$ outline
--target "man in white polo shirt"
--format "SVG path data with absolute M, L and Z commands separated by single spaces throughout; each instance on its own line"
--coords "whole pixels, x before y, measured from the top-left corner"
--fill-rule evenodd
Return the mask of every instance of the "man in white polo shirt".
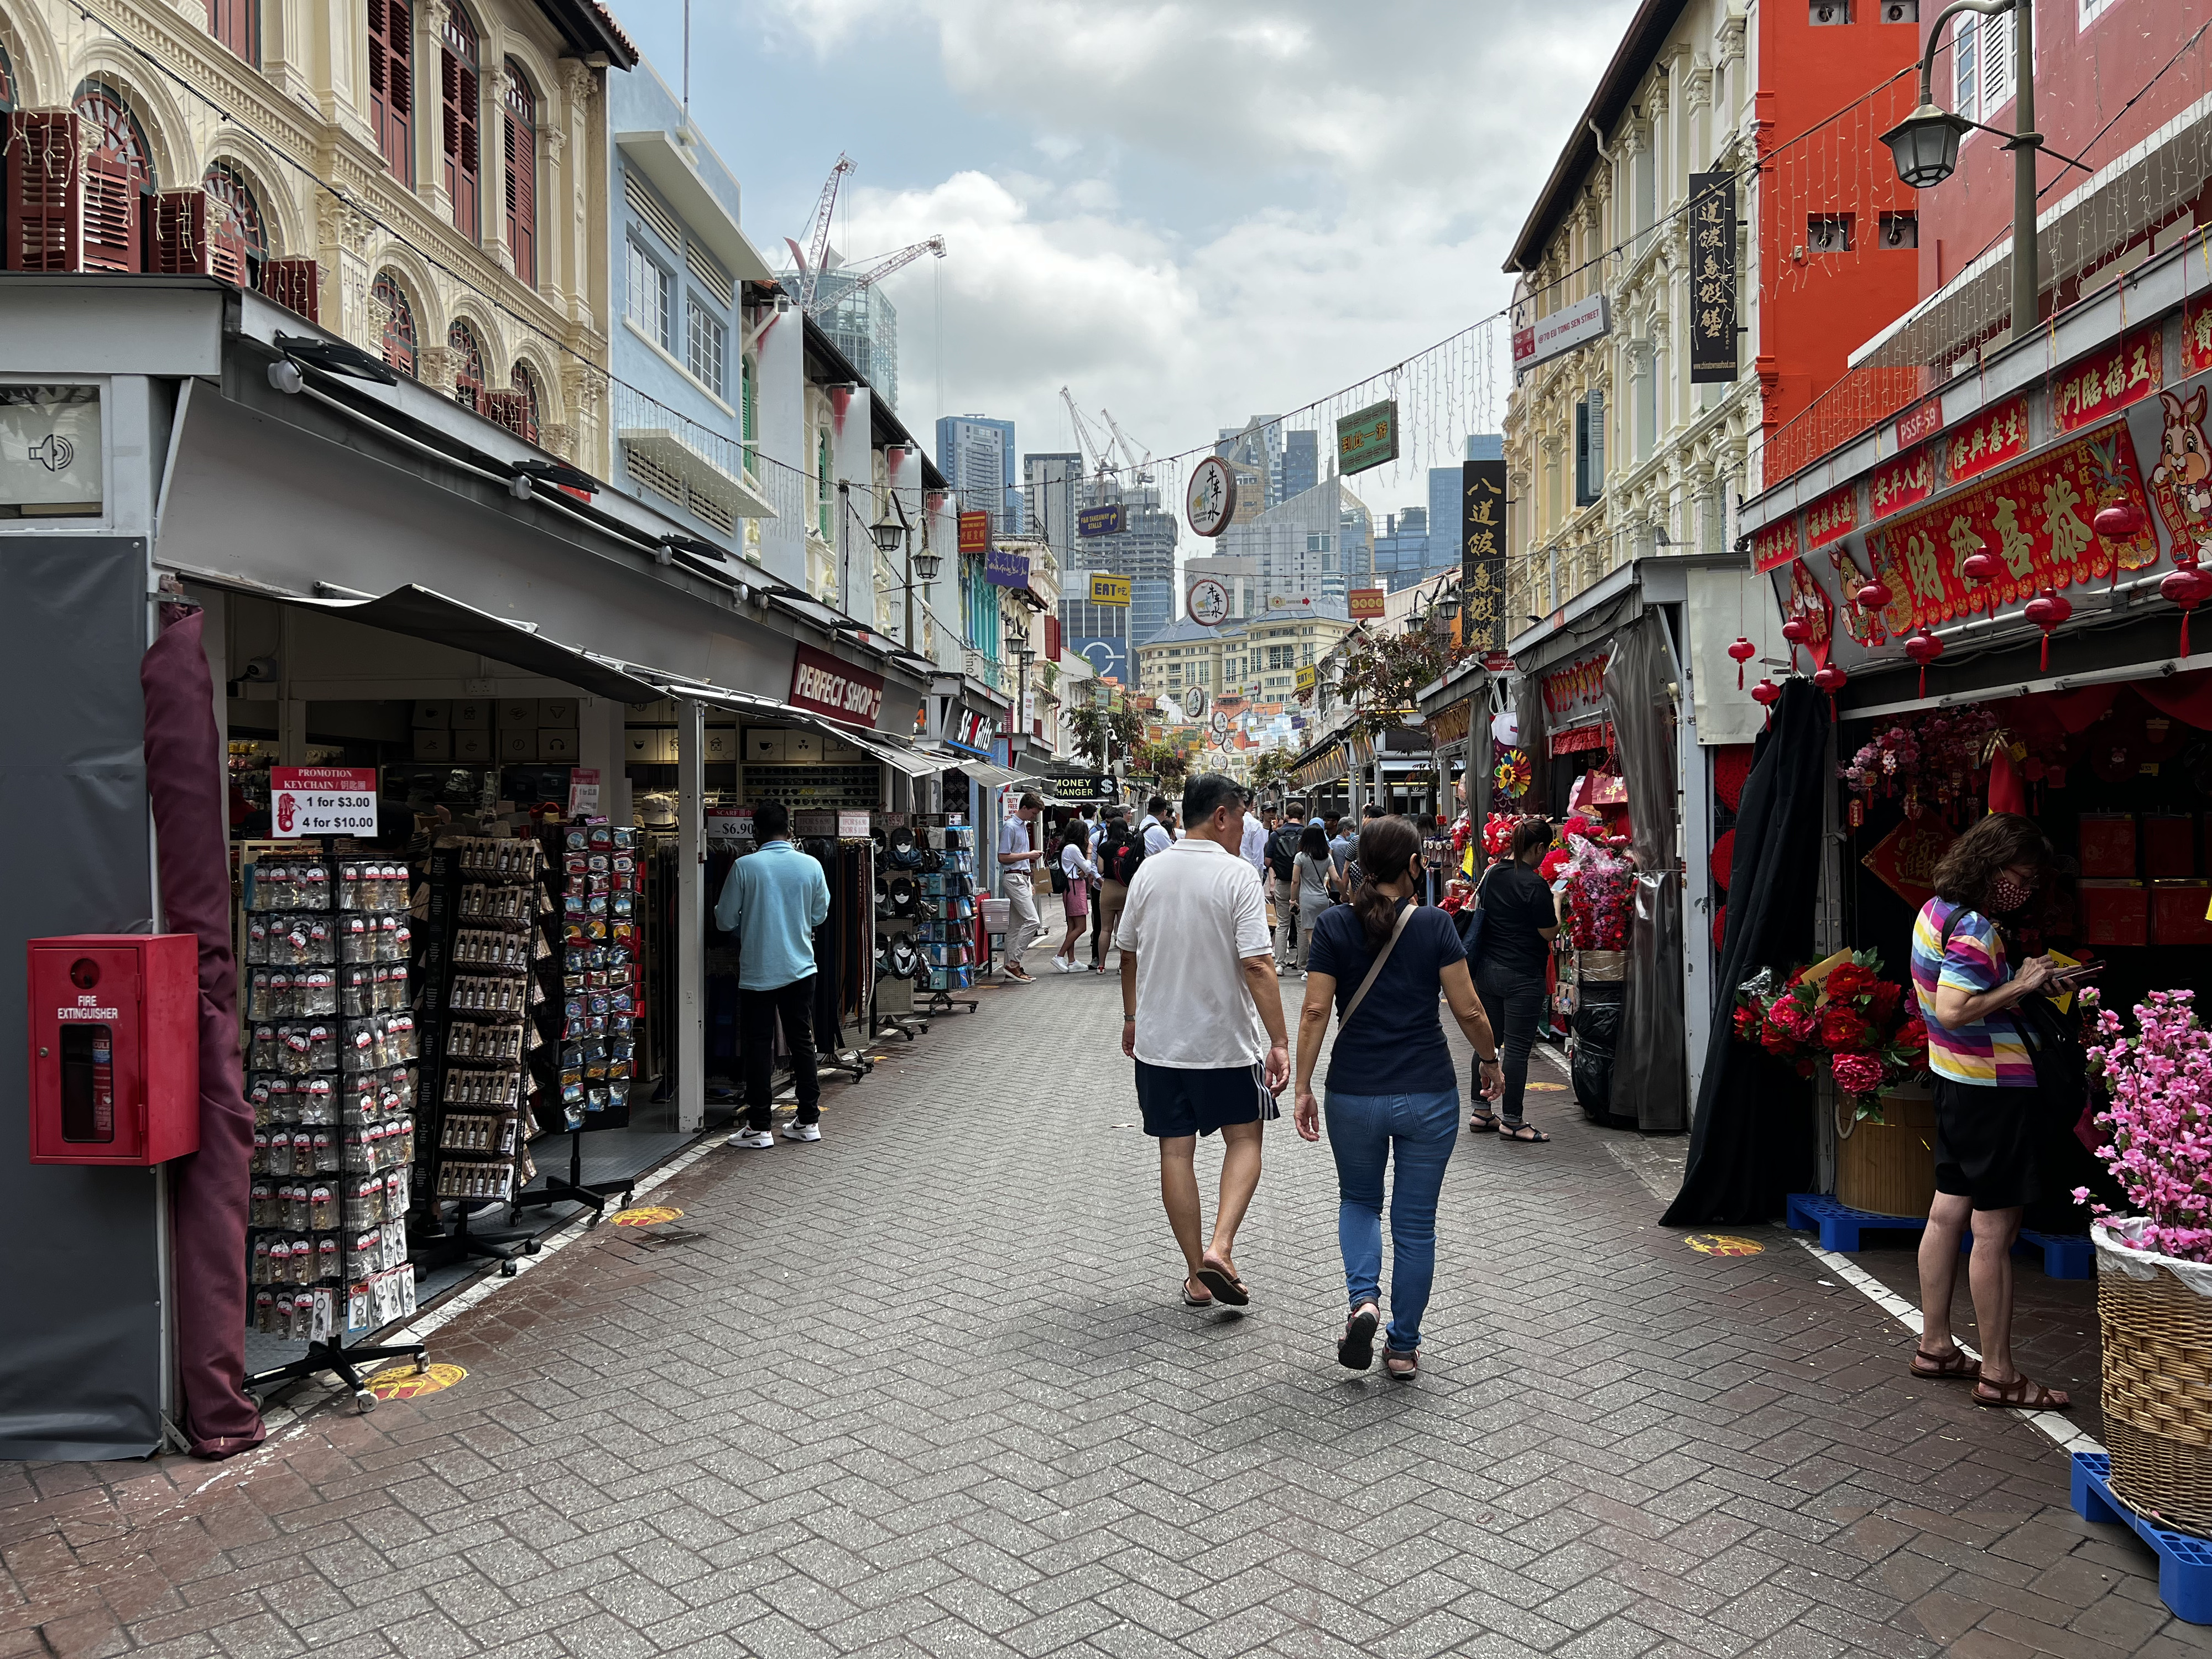
M 1244 811 L 1240 786 L 1224 775 L 1207 772 L 1189 779 L 1182 797 L 1186 837 L 1146 857 L 1133 878 L 1115 939 L 1121 952 L 1124 1053 L 1133 1058 L 1145 1133 L 1159 1142 L 1163 1202 L 1188 1267 L 1182 1297 L 1188 1307 L 1244 1306 L 1250 1298 L 1233 1262 L 1232 1246 L 1261 1176 L 1262 1124 L 1279 1114 L 1275 1099 L 1289 1078 L 1287 1038 L 1260 878 L 1241 855 Z M 1201 1206 L 1194 1164 L 1197 1139 L 1218 1130 L 1225 1142 L 1216 1218 L 1210 1243 L 1200 1245 Z
M 1022 964 L 1022 955 L 1042 930 L 1034 896 L 1035 874 L 1046 855 L 1036 846 L 1036 825 L 1044 803 L 1035 792 L 1024 792 L 1016 808 L 1001 823 L 999 850 L 1002 891 L 1008 902 L 1008 927 L 1003 949 L 1002 970 L 1007 979 L 1020 985 L 1035 982 Z

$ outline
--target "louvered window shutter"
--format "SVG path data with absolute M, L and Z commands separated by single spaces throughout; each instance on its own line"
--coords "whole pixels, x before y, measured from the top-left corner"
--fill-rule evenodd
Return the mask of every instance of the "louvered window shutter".
M 1606 474 L 1606 401 L 1603 391 L 1592 391 L 1588 398 L 1589 453 L 1589 495 L 1593 502 L 1602 496 Z
M 137 273 L 143 269 L 143 251 L 141 245 L 141 192 L 128 161 L 95 153 L 84 162 L 82 184 L 84 204 L 84 269 Z
M 316 260 L 306 258 L 267 260 L 260 271 L 259 288 L 263 295 L 312 322 L 317 320 L 319 306 L 319 269 Z
M 368 0 L 372 123 L 382 153 L 395 179 L 411 186 L 415 180 L 410 133 L 413 88 L 411 68 L 411 15 L 404 0 Z
M 71 110 L 22 111 L 1 118 L 9 125 L 0 131 L 6 137 L 5 183 L 8 231 L 5 264 L 10 270 L 73 272 L 84 267 L 82 159 L 79 138 L 79 117 Z
M 1578 400 L 1575 405 L 1574 453 L 1574 505 L 1578 507 L 1588 505 L 1592 499 L 1589 488 L 1589 410 L 1587 400 Z
M 505 182 L 507 239 L 517 276 L 534 288 L 538 283 L 535 245 L 535 129 L 510 112 L 505 117 L 507 167 Z
M 208 226 L 210 199 L 203 189 L 164 191 L 153 199 L 153 271 L 161 275 L 211 274 Z

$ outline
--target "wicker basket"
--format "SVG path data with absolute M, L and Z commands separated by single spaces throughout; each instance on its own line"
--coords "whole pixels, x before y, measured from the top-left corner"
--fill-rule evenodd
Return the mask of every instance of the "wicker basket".
M 1884 1121 L 1850 1121 L 1848 1107 L 1838 1108 L 1840 1137 L 1837 1153 L 1836 1197 L 1846 1206 L 1878 1215 L 1916 1217 L 1928 1213 L 1935 1191 L 1935 1119 L 1932 1097 L 1922 1091 L 1917 1093 L 1885 1093 L 1881 1100 Z
M 2156 1256 L 2136 1250 L 2115 1251 L 2102 1226 L 2095 1230 L 2099 1257 L 2099 1302 L 2102 1351 L 2102 1403 L 2113 1492 L 2130 1506 L 2170 1528 L 2212 1536 L 2212 1298 L 2189 1286 Z

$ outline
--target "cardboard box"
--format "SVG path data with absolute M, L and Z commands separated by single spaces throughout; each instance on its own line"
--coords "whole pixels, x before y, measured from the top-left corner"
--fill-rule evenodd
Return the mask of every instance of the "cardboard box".
M 2151 942 L 2160 945 L 2212 945 L 2212 921 L 2207 919 L 2208 908 L 2212 908 L 2212 880 L 2159 882 L 2151 889 Z
M 413 757 L 419 761 L 447 761 L 452 759 L 452 733 L 446 730 L 417 727 L 413 733 Z
M 2189 879 L 2197 873 L 2195 860 L 2196 823 L 2194 815 L 2187 813 L 2146 813 L 2142 823 L 2145 874 L 2153 880 Z
M 2149 891 L 2141 882 L 2085 878 L 2079 883 L 2081 936 L 2083 942 L 2102 947 L 2139 946 L 2148 943 Z
M 579 746 L 577 732 L 573 728 L 557 729 L 540 727 L 538 732 L 536 757 L 542 762 L 573 762 L 577 758 Z
M 750 764 L 787 764 L 787 732 L 781 728 L 747 728 L 744 736 L 744 757 Z
M 2132 814 L 2083 814 L 2078 818 L 2081 872 L 2084 878 L 2130 880 L 2137 876 L 2136 818 Z
M 502 763 L 533 762 L 538 758 L 536 732 L 534 727 L 518 730 L 503 729 L 497 733 L 498 757 Z
M 502 732 L 519 730 L 534 732 L 538 725 L 537 699 L 502 699 L 496 703 L 496 726 Z
M 423 700 L 414 702 L 411 725 L 416 730 L 447 728 L 451 722 L 451 704 L 441 700 Z
M 536 725 L 541 731 L 550 728 L 576 729 L 579 724 L 579 703 L 574 698 L 538 699 Z
M 465 699 L 453 702 L 452 724 L 455 730 L 489 731 L 492 724 L 492 704 L 489 699 Z
M 469 730 L 453 732 L 452 758 L 458 763 L 481 765 L 490 765 L 495 758 L 492 732 L 487 730 Z

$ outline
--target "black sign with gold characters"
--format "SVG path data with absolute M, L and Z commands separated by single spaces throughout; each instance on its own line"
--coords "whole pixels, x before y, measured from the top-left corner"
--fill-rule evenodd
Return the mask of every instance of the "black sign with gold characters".
M 1504 614 L 1506 549 L 1506 466 L 1504 459 L 1467 461 L 1462 465 L 1462 641 L 1470 650 L 1480 653 L 1504 652 L 1509 635 Z
M 1691 260 L 1690 380 L 1694 384 L 1733 382 L 1738 379 L 1737 232 L 1735 174 L 1724 168 L 1691 176 L 1688 225 Z

